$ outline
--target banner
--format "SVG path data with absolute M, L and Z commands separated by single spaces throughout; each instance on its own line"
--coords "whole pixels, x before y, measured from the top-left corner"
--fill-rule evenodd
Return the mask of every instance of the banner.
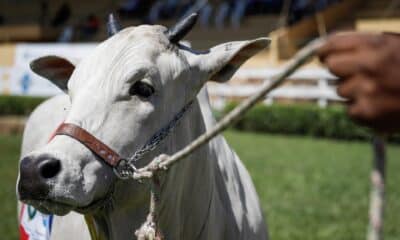
M 40 212 L 31 206 L 24 204 L 21 205 L 20 220 L 20 224 L 19 228 L 20 232 L 20 240 L 50 240 L 51 229 L 52 227 L 53 215 L 44 214 Z
M 34 59 L 48 55 L 56 55 L 67 59 L 76 64 L 81 59 L 89 54 L 94 49 L 97 44 L 57 44 L 59 43 L 51 44 L 42 44 L 17 44 L 15 49 L 14 64 L 12 67 L 0 67 L 0 94 L 5 95 L 18 95 L 41 96 L 53 96 L 62 92 L 50 82 L 32 72 L 29 67 L 30 62 Z

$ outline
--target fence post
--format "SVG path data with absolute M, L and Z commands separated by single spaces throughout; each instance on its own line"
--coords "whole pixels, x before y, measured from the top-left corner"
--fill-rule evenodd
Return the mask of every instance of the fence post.
M 264 104 L 268 106 L 272 105 L 273 103 L 273 98 L 272 97 L 268 97 L 268 95 L 264 101 Z
M 318 87 L 320 92 L 324 92 L 328 87 L 328 83 L 327 79 L 323 78 L 318 78 Z M 324 108 L 326 108 L 328 101 L 326 97 L 322 96 L 322 94 L 321 94 L 318 99 L 318 103 L 319 107 Z

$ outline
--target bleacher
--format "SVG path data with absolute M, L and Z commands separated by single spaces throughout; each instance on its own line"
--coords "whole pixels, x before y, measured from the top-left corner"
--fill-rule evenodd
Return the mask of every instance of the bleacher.
M 4 25 L 0 26 L 0 42 L 14 42 L 27 41 L 31 42 L 42 41 L 56 41 L 63 28 L 51 28 L 48 24 L 44 25 L 40 25 L 41 6 L 40 1 L 34 1 L 21 0 L 17 1 L 0 1 L 0 14 L 5 20 Z M 228 26 L 222 29 L 216 29 L 215 27 L 205 28 L 197 27 L 188 37 L 194 46 L 201 48 L 205 48 L 227 40 L 237 40 L 258 37 L 261 35 L 267 36 L 269 32 L 276 28 L 279 15 L 258 16 L 254 16 L 246 18 L 240 29 L 234 29 Z M 115 12 L 118 8 L 118 1 L 106 0 L 94 1 L 67 0 L 71 10 L 71 15 L 69 24 L 76 24 L 84 19 L 88 14 L 92 13 L 98 17 L 103 24 L 104 20 L 108 13 Z M 64 1 L 60 0 L 49 1 L 48 8 L 48 15 L 45 20 L 49 22 L 54 16 L 57 10 Z M 105 25 L 101 24 L 98 32 L 89 41 L 100 41 L 106 38 L 105 32 Z M 127 19 L 121 18 L 123 26 L 134 26 L 142 23 L 141 19 Z M 175 19 L 166 20 L 162 18 L 158 23 L 166 26 L 171 25 L 177 20 Z
M 3 25 L 0 25 L 0 41 L 38 41 L 45 40 L 47 41 L 56 40 L 57 34 L 62 29 L 56 29 L 52 32 L 47 23 L 44 25 L 39 24 L 42 18 L 41 13 L 42 3 L 47 1 L 31 0 L 4 0 L 0 2 L 0 15 L 4 20 Z M 196 42 L 195 45 L 206 46 L 215 42 L 221 39 L 225 39 L 227 35 L 234 39 L 246 38 L 261 34 L 267 34 L 277 28 L 279 17 L 279 11 L 274 14 L 246 17 L 240 29 L 233 29 L 228 27 L 223 29 L 216 29 L 212 27 L 206 29 L 198 28 L 193 32 L 189 38 Z M 53 0 L 47 2 L 47 15 L 44 20 L 48 23 L 53 18 L 57 11 L 64 2 L 67 2 L 71 10 L 70 24 L 75 24 L 83 20 L 88 14 L 92 13 L 98 17 L 103 22 L 106 16 L 109 12 L 117 10 L 121 1 L 109 0 L 88 1 L 78 0 Z M 342 20 L 360 18 L 400 18 L 400 2 L 396 0 L 365 0 L 360 2 L 359 6 L 354 10 L 355 14 L 350 14 L 339 16 Z M 141 24 L 141 21 L 137 19 L 122 20 L 125 26 Z M 91 41 L 97 41 L 105 38 L 103 26 L 97 35 Z M 161 24 L 169 25 L 176 20 L 160 20 Z M 353 0 L 347 0 L 339 2 L 350 2 Z

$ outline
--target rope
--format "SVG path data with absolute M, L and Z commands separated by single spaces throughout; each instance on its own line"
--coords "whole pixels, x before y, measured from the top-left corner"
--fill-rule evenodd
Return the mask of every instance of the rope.
M 171 156 L 161 155 L 152 160 L 147 166 L 136 170 L 132 177 L 134 180 L 150 179 L 154 181 L 157 172 L 161 170 L 166 170 L 173 164 L 186 157 L 205 144 L 213 138 L 222 132 L 230 125 L 236 121 L 242 116 L 259 101 L 263 99 L 266 95 L 279 86 L 293 73 L 300 67 L 313 57 L 318 49 L 324 42 L 323 37 L 310 43 L 296 54 L 286 65 L 281 72 L 274 78 L 270 84 L 265 84 L 258 93 L 248 98 L 225 116 L 211 129 L 200 136 L 184 148 Z M 375 155 L 374 162 L 374 166 L 371 177 L 372 188 L 370 199 L 370 217 L 369 230 L 367 236 L 367 240 L 382 240 L 383 217 L 384 203 L 384 190 L 385 185 L 384 180 L 385 160 L 384 141 L 375 135 L 373 145 L 373 150 Z M 150 235 L 155 237 L 155 233 L 158 229 L 157 220 L 152 217 L 149 217 L 144 225 L 153 227 Z M 158 205 L 155 196 L 154 189 L 151 193 L 151 207 L 149 216 L 154 216 Z M 142 228 L 137 233 L 137 235 L 147 231 Z M 162 237 L 157 239 L 163 239 Z
M 293 72 L 304 64 L 315 55 L 317 49 L 322 45 L 323 41 L 320 39 L 312 42 L 296 54 L 292 60 L 284 67 L 284 70 L 273 79 L 271 84 L 263 86 L 261 90 L 253 96 L 245 100 L 223 118 L 210 130 L 200 136 L 187 146 L 173 155 L 169 156 L 163 154 L 155 158 L 146 166 L 135 171 L 132 178 L 136 180 L 150 179 L 151 189 L 150 209 L 146 220 L 142 225 L 135 233 L 138 239 L 153 239 L 162 240 L 164 239 L 157 221 L 157 213 L 159 202 L 157 192 L 160 192 L 160 186 L 158 183 L 157 172 L 161 170 L 165 170 L 173 164 L 184 158 L 209 141 L 227 128 L 231 124 L 237 120 L 242 116 L 253 106 L 270 92 L 284 82 Z
M 166 169 L 171 165 L 184 158 L 206 143 L 226 129 L 231 124 L 241 117 L 252 107 L 259 101 L 263 99 L 266 95 L 281 84 L 293 73 L 315 55 L 316 51 L 322 44 L 324 40 L 318 39 L 309 44 L 301 50 L 287 63 L 282 72 L 277 75 L 272 81 L 272 83 L 263 85 L 259 92 L 243 101 L 243 102 L 225 116 L 210 130 L 200 136 L 187 146 L 169 157 L 165 155 L 158 157 L 153 160 L 146 166 L 137 170 L 133 175 L 133 179 L 138 180 L 146 178 L 152 178 L 154 173 L 159 170 Z

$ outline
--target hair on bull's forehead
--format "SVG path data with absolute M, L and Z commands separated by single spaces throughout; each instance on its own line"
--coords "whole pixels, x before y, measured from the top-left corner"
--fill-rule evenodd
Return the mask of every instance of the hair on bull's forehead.
M 187 66 L 187 62 L 186 58 L 179 50 L 178 45 L 171 43 L 165 33 L 166 27 L 158 25 L 139 25 L 141 26 L 129 27 L 124 29 L 100 44 L 91 54 L 81 61 L 75 70 L 74 76 L 70 82 L 70 89 L 72 93 L 76 89 L 82 89 L 82 83 L 79 79 L 85 78 L 86 82 L 102 89 L 108 89 L 107 91 L 114 87 L 118 86 L 118 83 L 123 83 L 137 68 L 145 66 L 147 67 L 154 66 L 162 54 L 169 54 L 170 60 L 161 70 L 172 69 L 177 69 L 177 66 L 183 68 Z

